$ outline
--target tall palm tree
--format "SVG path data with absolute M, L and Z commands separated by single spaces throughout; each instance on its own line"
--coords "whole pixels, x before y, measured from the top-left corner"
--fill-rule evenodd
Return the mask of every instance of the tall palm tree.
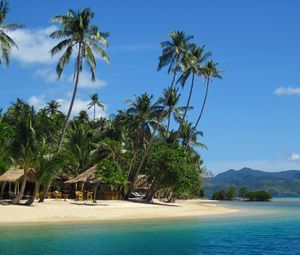
M 189 42 L 194 37 L 190 35 L 186 35 L 183 31 L 174 31 L 169 35 L 170 39 L 169 41 L 164 41 L 160 44 L 162 48 L 163 49 L 162 54 L 159 58 L 158 71 L 159 71 L 164 67 L 168 66 L 168 74 L 173 73 L 173 76 L 172 81 L 170 87 L 172 88 L 174 84 L 177 75 L 180 70 L 180 63 L 181 59 L 184 55 L 188 48 Z
M 169 41 L 165 41 L 161 42 L 162 54 L 159 58 L 158 71 L 159 71 L 164 67 L 168 66 L 168 73 L 173 72 L 173 76 L 170 87 L 173 88 L 176 78 L 176 77 L 180 70 L 180 63 L 184 55 L 188 48 L 189 42 L 194 36 L 187 35 L 182 31 L 174 31 L 169 35 L 170 39 Z M 152 135 L 142 157 L 138 167 L 135 174 L 136 177 L 135 180 L 141 171 L 144 165 L 146 159 L 149 152 L 156 132 L 159 127 L 160 122 L 164 119 L 163 118 L 164 113 L 163 110 L 158 118 L 157 123 L 153 130 Z M 129 198 L 134 187 L 135 182 L 131 182 L 126 195 L 125 194 L 125 199 Z
M 9 9 L 8 6 L 8 2 L 5 0 L 1 0 L 0 3 L 0 64 L 4 64 L 6 67 L 9 63 L 9 56 L 12 49 L 13 48 L 18 48 L 17 44 L 14 41 L 8 34 L 7 36 L 7 32 L 17 30 L 15 29 L 21 28 L 24 26 L 18 23 L 7 24 L 3 24 L 6 18 Z
M 206 102 L 208 95 L 208 93 L 210 81 L 211 78 L 217 78 L 222 79 L 221 75 L 220 74 L 221 71 L 217 69 L 217 65 L 219 64 L 211 60 L 208 60 L 206 64 L 205 73 L 206 89 L 205 95 L 200 112 L 198 118 L 194 127 L 194 129 L 196 129 L 199 123 L 203 113 Z
M 95 116 L 96 112 L 95 109 L 96 111 L 96 106 L 100 107 L 103 111 L 104 110 L 104 106 L 100 101 L 97 93 L 92 93 L 94 94 L 90 95 L 91 102 L 88 104 L 88 108 L 89 110 L 92 106 L 93 107 L 94 113 L 93 119 L 95 122 Z
M 48 102 L 47 101 L 47 106 L 46 104 L 45 110 L 47 114 L 54 115 L 59 112 L 59 107 L 61 107 L 60 103 L 56 100 L 53 99 L 51 100 Z
M 105 62 L 109 63 L 109 58 L 105 50 L 101 46 L 107 47 L 109 42 L 105 39 L 109 36 L 109 33 L 100 32 L 98 26 L 90 24 L 95 14 L 89 7 L 76 12 L 72 10 L 69 10 L 66 15 L 59 15 L 51 19 L 52 22 L 57 22 L 61 25 L 61 29 L 55 31 L 49 36 L 53 39 L 63 39 L 56 46 L 51 49 L 51 55 L 53 56 L 63 50 L 65 50 L 60 58 L 56 68 L 58 78 L 60 78 L 66 64 L 70 61 L 73 51 L 77 49 L 77 55 L 75 63 L 74 75 L 73 76 L 74 88 L 72 98 L 58 146 L 58 151 L 60 151 L 65 134 L 76 96 L 80 73 L 83 69 L 84 61 L 90 69 L 92 82 L 96 80 L 95 75 L 96 62 L 94 54 L 100 55 L 100 56 Z
M 200 47 L 194 44 L 193 43 L 190 47 L 189 52 L 186 53 L 183 59 L 182 64 L 182 69 L 184 70 L 182 74 L 179 78 L 178 80 L 184 89 L 186 82 L 191 75 L 192 77 L 191 85 L 188 98 L 186 105 L 185 111 L 183 115 L 182 121 L 185 121 L 186 116 L 188 108 L 189 108 L 190 102 L 192 95 L 194 86 L 195 76 L 199 76 L 204 79 L 206 72 L 206 68 L 205 64 L 208 59 L 211 55 L 211 53 L 209 52 L 205 53 L 205 46 Z M 179 130 L 179 132 L 182 126 L 183 125 L 180 125 Z
M 182 127 L 180 131 L 179 137 L 181 138 L 182 142 L 182 146 L 186 148 L 193 146 L 198 146 L 202 148 L 207 148 L 205 147 L 207 146 L 202 143 L 198 142 L 198 136 L 203 136 L 203 132 L 202 131 L 198 131 L 193 127 L 191 122 L 182 121 Z

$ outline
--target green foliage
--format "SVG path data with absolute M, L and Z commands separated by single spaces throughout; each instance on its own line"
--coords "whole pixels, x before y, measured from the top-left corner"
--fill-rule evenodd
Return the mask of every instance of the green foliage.
M 247 199 L 251 201 L 270 201 L 268 200 L 272 199 L 272 195 L 269 193 L 263 190 L 259 190 L 261 191 L 249 192 L 247 192 L 245 196 L 246 198 Z
M 126 187 L 127 183 L 127 177 L 124 173 L 121 168 L 118 164 L 114 163 L 107 159 L 102 160 L 98 165 L 97 163 L 97 170 L 96 174 L 95 174 L 97 178 L 101 178 L 101 181 L 107 185 L 113 187 L 118 187 L 118 186 L 123 188 Z
M 243 199 L 247 198 L 246 197 L 247 192 L 248 194 L 248 189 L 245 187 L 241 187 L 239 190 L 239 196 Z
M 145 170 L 150 179 L 156 179 L 158 189 L 167 187 L 171 187 L 174 193 L 178 195 L 188 192 L 192 192 L 199 189 L 200 185 L 200 172 L 194 168 L 192 164 L 189 164 L 185 153 L 184 149 L 177 146 L 166 145 L 157 143 L 152 146 L 148 157 Z
M 230 186 L 227 190 L 225 196 L 226 199 L 229 200 L 233 200 L 236 196 L 237 195 L 237 191 L 235 187 L 234 186 Z

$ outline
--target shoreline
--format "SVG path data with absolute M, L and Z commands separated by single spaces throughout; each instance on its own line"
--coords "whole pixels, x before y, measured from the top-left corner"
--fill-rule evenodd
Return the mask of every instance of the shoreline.
M 72 200 L 63 201 L 63 200 L 48 199 L 43 203 L 35 203 L 30 207 L 18 205 L 0 205 L 0 226 L 37 225 L 59 224 L 90 223 L 96 222 L 99 223 L 127 222 L 131 221 L 173 220 L 187 218 L 196 218 L 216 216 L 223 216 L 230 215 L 239 211 L 238 209 L 225 207 L 225 206 L 216 204 L 209 200 L 203 200 L 199 199 L 191 200 L 177 200 L 176 203 L 165 203 L 155 200 L 154 203 L 146 203 L 130 201 L 114 200 L 102 200 L 95 204 L 88 202 L 80 202 Z

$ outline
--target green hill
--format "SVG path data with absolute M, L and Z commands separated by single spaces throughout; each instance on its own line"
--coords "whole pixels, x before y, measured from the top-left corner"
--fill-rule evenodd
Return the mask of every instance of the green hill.
M 292 170 L 277 172 L 266 172 L 252 169 L 248 168 L 243 168 L 239 170 L 234 170 L 232 169 L 225 172 L 219 174 L 212 178 L 208 179 L 204 187 L 207 193 L 210 194 L 217 190 L 224 189 L 232 185 L 238 188 L 245 186 L 250 190 L 265 190 L 275 195 L 280 194 L 285 195 L 300 194 L 300 170 Z

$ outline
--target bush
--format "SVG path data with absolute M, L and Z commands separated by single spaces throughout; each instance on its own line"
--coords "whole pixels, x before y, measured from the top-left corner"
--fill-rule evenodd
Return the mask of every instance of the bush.
M 268 201 L 272 198 L 271 194 L 265 191 L 261 190 L 262 191 L 250 192 L 246 193 L 245 197 L 249 200 L 252 201 Z

